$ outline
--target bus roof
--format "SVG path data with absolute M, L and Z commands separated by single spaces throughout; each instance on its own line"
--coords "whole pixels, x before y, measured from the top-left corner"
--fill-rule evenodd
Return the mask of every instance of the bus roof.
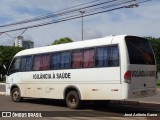
M 37 54 L 46 53 L 52 52 L 65 51 L 74 49 L 87 48 L 96 46 L 100 46 L 104 45 L 113 44 L 111 43 L 114 38 L 118 38 L 118 40 L 122 39 L 121 40 L 126 36 L 128 35 L 118 35 L 116 36 L 109 36 L 101 38 L 88 40 L 83 41 L 79 41 L 68 43 L 56 45 L 47 46 L 43 47 L 39 47 L 25 50 L 23 50 L 19 52 L 15 55 L 15 57 L 22 56 Z

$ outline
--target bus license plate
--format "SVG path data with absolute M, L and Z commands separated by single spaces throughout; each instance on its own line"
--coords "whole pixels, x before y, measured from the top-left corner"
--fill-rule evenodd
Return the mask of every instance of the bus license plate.
M 149 93 L 146 91 L 141 91 L 141 95 L 143 96 L 145 96 Z

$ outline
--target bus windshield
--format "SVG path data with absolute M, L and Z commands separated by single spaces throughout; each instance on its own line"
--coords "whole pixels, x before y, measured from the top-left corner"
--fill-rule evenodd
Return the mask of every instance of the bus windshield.
M 146 39 L 138 37 L 130 36 L 126 36 L 125 39 L 127 45 L 128 51 L 129 56 L 130 64 L 134 64 L 149 65 L 155 65 L 155 61 L 153 52 L 151 47 L 149 43 Z

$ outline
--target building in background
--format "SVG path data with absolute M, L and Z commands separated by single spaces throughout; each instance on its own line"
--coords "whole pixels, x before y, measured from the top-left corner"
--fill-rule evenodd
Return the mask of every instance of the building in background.
M 34 42 L 30 40 L 26 40 L 22 41 L 22 47 L 26 49 L 29 49 L 34 47 Z
M 22 47 L 23 36 L 19 36 L 17 37 L 16 37 L 14 45 L 14 46 L 18 47 L 16 46 L 21 47 Z
M 14 46 L 22 47 L 26 49 L 29 49 L 34 47 L 34 42 L 30 40 L 24 40 L 23 36 L 18 36 L 15 41 Z

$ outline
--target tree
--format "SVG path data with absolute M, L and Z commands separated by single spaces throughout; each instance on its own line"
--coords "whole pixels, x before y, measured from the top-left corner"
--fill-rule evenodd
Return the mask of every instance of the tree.
M 24 49 L 19 47 L 5 46 L 0 46 L 0 76 L 3 75 L 3 77 L 6 73 L 6 71 L 3 66 L 4 64 L 6 67 L 6 69 L 8 69 L 11 62 L 16 53 L 17 53 L 22 50 Z M 0 79 L 2 79 L 1 77 Z
M 160 38 L 148 37 L 146 37 L 146 40 L 147 38 L 150 43 L 152 47 L 155 54 L 156 62 L 158 71 L 159 69 L 160 71 L 160 51 L 159 53 L 160 49 Z
M 60 40 L 55 40 L 51 45 L 63 44 L 66 43 L 73 42 L 73 40 L 69 39 L 71 38 L 65 37 L 63 38 L 58 39 Z

